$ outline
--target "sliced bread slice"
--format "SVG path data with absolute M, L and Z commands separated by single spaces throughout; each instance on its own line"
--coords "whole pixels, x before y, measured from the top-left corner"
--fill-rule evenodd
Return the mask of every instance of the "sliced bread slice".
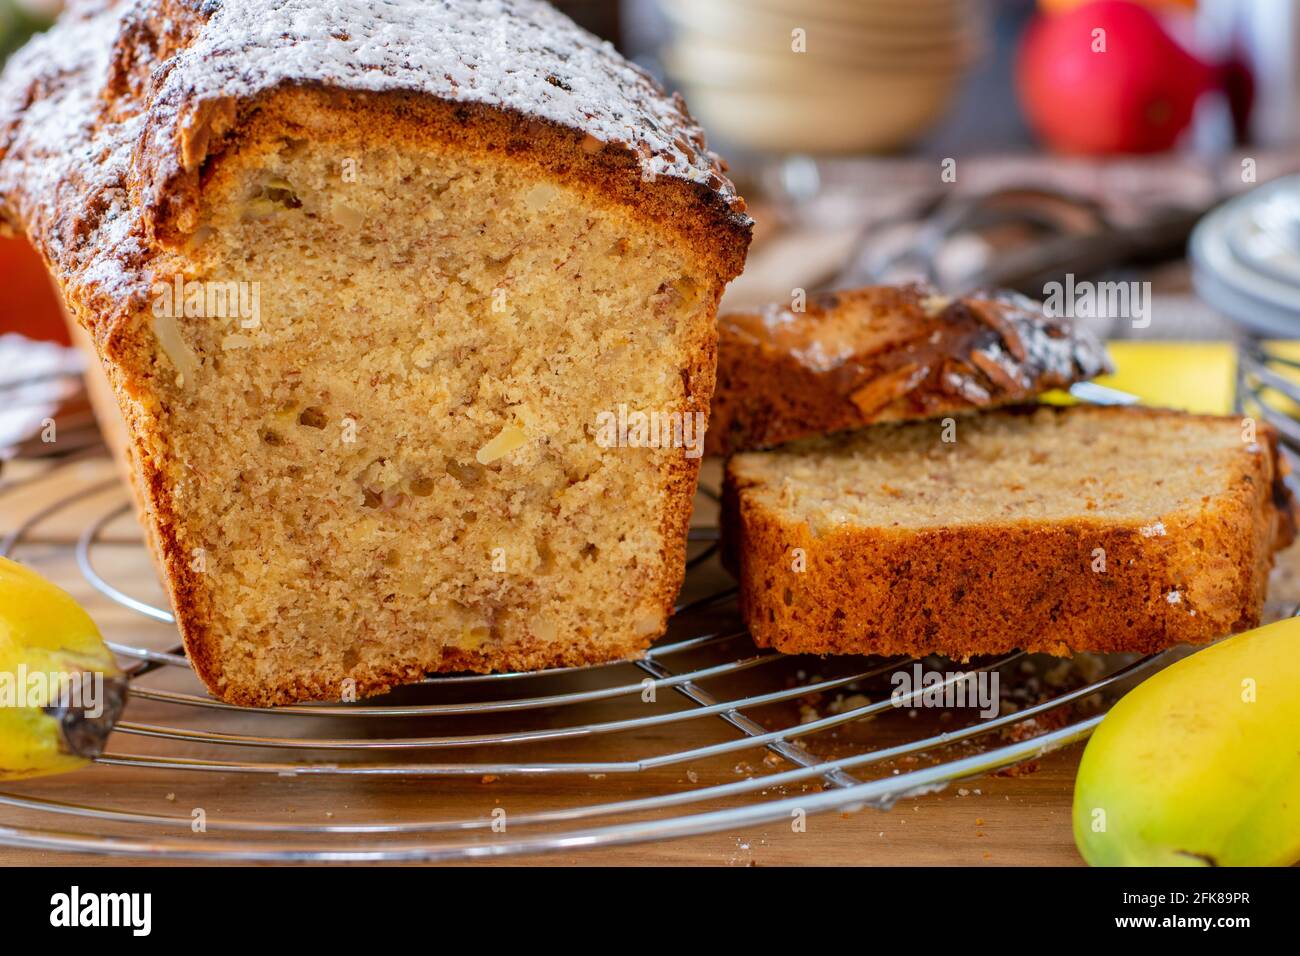
M 1095 337 L 1066 318 L 1049 315 L 1041 304 L 1012 293 L 980 293 L 964 298 L 947 298 L 919 284 L 877 286 L 813 296 L 799 312 L 778 304 L 753 313 L 732 313 L 719 317 L 718 373 L 705 449 L 708 454 L 723 455 L 880 422 L 922 419 L 1029 401 L 1042 392 L 1083 381 L 1110 370 L 1104 348 Z
M 940 654 L 961 659 L 1019 648 L 1035 652 L 1149 652 L 1183 642 L 1200 643 L 1258 624 L 1274 550 L 1290 542 L 1295 529 L 1273 429 L 1247 420 L 1140 408 L 1043 406 L 933 422 L 879 425 L 855 433 L 794 442 L 775 451 L 738 454 L 728 462 L 723 500 L 728 556 L 739 577 L 742 613 L 758 644 L 791 653 Z

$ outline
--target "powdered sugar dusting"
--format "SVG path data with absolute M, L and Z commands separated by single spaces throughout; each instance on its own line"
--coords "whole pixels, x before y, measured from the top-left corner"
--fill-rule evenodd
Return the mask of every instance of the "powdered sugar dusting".
M 406 91 L 505 109 L 579 130 L 606 144 L 617 144 L 634 154 L 645 178 L 664 176 L 705 184 L 727 203 L 738 205 L 738 197 L 680 98 L 667 96 L 645 73 L 540 0 L 75 0 L 57 26 L 12 58 L 0 86 L 0 215 L 27 226 L 81 297 L 104 295 L 117 300 L 138 290 L 142 278 L 125 265 L 145 251 L 139 213 L 128 200 L 127 187 L 137 182 L 139 157 L 147 152 L 178 163 L 179 142 L 205 102 L 250 98 L 286 84 L 316 84 L 367 92 Z M 121 46 L 131 54 L 128 64 L 145 80 L 144 103 L 105 95 Z M 161 55 L 129 32 L 143 24 L 178 47 Z
M 144 251 L 137 231 L 138 215 L 130 209 L 126 184 L 133 143 L 143 124 L 143 117 L 134 114 L 117 123 L 100 121 L 100 97 L 108 79 L 113 48 L 104 40 L 117 34 L 125 5 L 81 3 L 82 16 L 67 16 L 58 28 L 35 38 L 9 61 L 0 90 L 0 207 L 8 219 L 26 221 L 30 232 L 41 237 L 45 253 L 90 297 L 123 298 L 140 280 L 123 266 Z M 97 212 L 94 229 L 82 230 L 78 224 L 90 206 Z
M 350 89 L 372 91 L 410 90 L 449 99 L 507 108 L 587 132 L 603 142 L 626 144 L 641 157 L 645 172 L 703 182 L 718 178 L 716 161 L 704 146 L 703 134 L 676 100 L 665 95 L 647 75 L 624 60 L 606 43 L 577 28 L 569 19 L 539 0 L 230 0 L 223 0 L 194 43 L 178 54 L 158 93 L 158 102 L 191 104 L 220 96 L 249 97 L 280 84 L 318 82 Z
M 1076 377 L 1089 379 L 1109 371 L 1110 367 L 1103 347 L 1087 330 L 1077 326 L 1070 328 L 1054 317 L 1046 314 L 1042 306 L 1028 297 L 1013 292 L 1004 291 L 977 296 L 999 304 L 1003 316 L 1015 331 L 1025 352 L 1028 363 L 1063 381 Z

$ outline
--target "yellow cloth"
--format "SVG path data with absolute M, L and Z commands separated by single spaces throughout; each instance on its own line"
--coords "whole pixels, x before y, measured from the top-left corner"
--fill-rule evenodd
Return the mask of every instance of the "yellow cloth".
M 1236 349 L 1231 342 L 1116 341 L 1108 343 L 1107 348 L 1116 369 L 1115 374 L 1097 378 L 1097 383 L 1136 395 L 1144 405 L 1181 409 L 1194 413 L 1228 414 L 1233 411 L 1236 369 Z M 1265 343 L 1269 353 L 1300 361 L 1300 341 L 1273 341 Z M 1300 383 L 1300 371 L 1273 364 L 1275 372 Z M 1282 410 L 1291 405 L 1281 396 L 1270 392 L 1269 402 Z
M 1232 411 L 1235 388 L 1236 362 L 1235 346 L 1227 342 L 1163 342 L 1117 341 L 1109 343 L 1107 347 L 1116 370 L 1115 374 L 1098 378 L 1097 383 L 1137 395 L 1144 405 L 1174 408 L 1202 414 L 1227 414 Z

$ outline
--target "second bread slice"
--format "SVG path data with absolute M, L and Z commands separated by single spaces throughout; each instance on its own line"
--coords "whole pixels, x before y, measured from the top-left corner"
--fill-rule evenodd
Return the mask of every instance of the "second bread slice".
M 941 654 L 960 659 L 1019 648 L 1035 652 L 1152 651 L 1183 642 L 1200 643 L 1258 624 L 1273 552 L 1290 541 L 1294 531 L 1273 430 L 1240 420 L 1149 409 L 1082 406 L 994 412 L 957 421 L 876 426 L 857 433 L 792 443 L 774 451 L 739 454 L 729 461 L 723 499 L 729 557 L 740 578 L 741 610 L 758 644 L 791 653 Z
M 876 423 L 934 418 L 1030 401 L 1048 389 L 1063 388 L 1110 370 L 1103 346 L 1095 337 L 1066 318 L 1050 315 L 1043 306 L 1015 293 L 984 293 L 953 299 L 916 284 L 899 286 L 875 286 L 814 296 L 800 312 L 774 304 L 754 313 L 732 313 L 719 317 L 717 385 L 705 445 L 706 454 L 723 455 Z

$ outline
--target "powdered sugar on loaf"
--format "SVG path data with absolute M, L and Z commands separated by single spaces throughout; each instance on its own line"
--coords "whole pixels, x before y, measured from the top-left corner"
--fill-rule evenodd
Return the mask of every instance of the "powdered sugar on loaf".
M 372 91 L 410 90 L 440 97 L 511 109 L 589 133 L 601 142 L 625 144 L 639 157 L 645 174 L 672 176 L 717 185 L 734 199 L 734 191 L 721 177 L 717 158 L 706 149 L 703 134 L 677 97 L 667 97 L 647 74 L 618 57 L 612 46 L 579 29 L 547 3 L 530 0 L 333 0 L 327 5 L 314 0 L 214 0 L 206 5 L 216 10 L 194 44 L 179 52 L 158 93 L 158 102 L 178 104 L 177 125 L 183 125 L 200 101 L 226 96 L 249 97 L 282 84 L 315 80 L 348 89 Z M 163 126 L 158 136 L 174 132 Z
M 140 199 L 166 186 L 186 161 L 202 161 L 185 142 L 214 104 L 255 97 L 280 87 L 317 84 L 352 91 L 419 93 L 450 101 L 483 104 L 580 131 L 602 143 L 622 146 L 637 160 L 643 178 L 670 177 L 704 185 L 741 217 L 742 203 L 680 97 L 668 95 L 646 74 L 541 0 L 85 0 L 72 0 L 58 24 L 12 57 L 0 78 L 0 224 L 22 225 L 51 255 L 67 296 L 91 314 L 112 315 L 147 302 L 151 277 L 145 274 L 153 249 L 142 219 Z M 141 86 L 129 101 L 110 95 L 112 88 Z M 142 168 L 142 156 L 152 156 L 162 168 Z

